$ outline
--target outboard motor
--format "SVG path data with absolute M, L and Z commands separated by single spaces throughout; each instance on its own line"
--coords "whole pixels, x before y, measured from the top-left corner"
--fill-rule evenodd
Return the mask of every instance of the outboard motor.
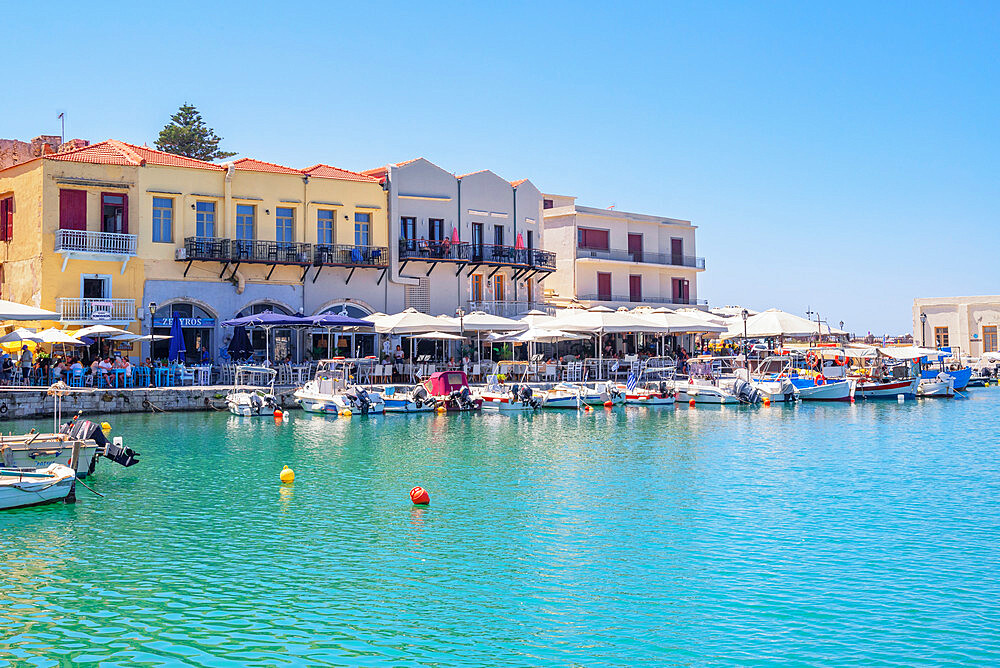
M 60 429 L 60 433 L 65 433 L 71 438 L 85 440 L 93 440 L 97 445 L 97 453 L 102 456 L 120 465 L 128 467 L 138 463 L 139 454 L 130 448 L 124 446 L 120 437 L 116 437 L 112 443 L 108 441 L 99 425 L 87 420 L 65 425 Z
M 669 390 L 666 381 L 660 381 L 658 386 L 658 390 L 661 398 L 667 398 Z
M 252 393 L 249 397 L 249 401 L 252 411 L 257 414 L 260 414 L 261 410 L 264 406 L 264 402 L 260 396 L 256 393 Z
M 533 390 L 529 386 L 525 385 L 520 387 L 520 399 L 523 403 L 532 407 L 533 408 L 539 408 L 540 402 L 534 398 Z
M 414 403 L 417 408 L 421 408 L 427 401 L 428 393 L 424 386 L 417 384 L 411 392 L 411 396 Z
M 357 402 L 362 414 L 365 415 L 369 413 L 371 408 L 372 403 L 368 392 L 362 388 L 356 387 L 354 396 L 352 399 L 352 403 Z
M 747 381 L 742 379 L 737 379 L 734 384 L 734 393 L 742 403 L 755 404 L 761 401 L 762 397 L 760 390 Z

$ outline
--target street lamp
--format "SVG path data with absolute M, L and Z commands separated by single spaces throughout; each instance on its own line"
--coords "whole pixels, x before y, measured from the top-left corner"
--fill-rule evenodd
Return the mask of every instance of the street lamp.
M 926 327 L 927 316 L 925 312 L 921 312 L 919 318 L 921 322 L 921 346 L 924 347 L 926 346 L 925 325 Z
M 154 316 L 158 305 L 154 302 L 148 302 L 148 308 L 150 315 L 150 323 L 149 334 L 150 338 L 149 345 L 149 353 L 148 357 L 153 358 L 154 332 Z
M 455 311 L 455 315 L 460 321 L 460 333 L 464 338 L 464 315 L 466 314 L 463 308 L 459 306 Z M 460 345 L 460 349 L 464 347 L 464 342 Z
M 749 315 L 748 310 L 744 308 L 741 312 L 741 316 L 743 321 L 744 327 L 744 354 L 747 354 L 747 322 Z

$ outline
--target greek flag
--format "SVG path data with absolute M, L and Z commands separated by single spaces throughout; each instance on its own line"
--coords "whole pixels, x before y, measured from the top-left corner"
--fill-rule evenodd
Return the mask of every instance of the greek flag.
M 638 377 L 635 372 L 630 372 L 627 378 L 626 385 L 626 389 L 630 392 L 634 390 L 637 384 Z

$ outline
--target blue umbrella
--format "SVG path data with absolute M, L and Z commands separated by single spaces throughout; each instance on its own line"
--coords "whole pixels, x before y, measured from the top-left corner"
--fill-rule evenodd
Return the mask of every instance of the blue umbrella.
M 265 345 L 266 359 L 269 359 L 269 347 L 270 330 L 275 327 L 284 326 L 306 326 L 311 324 L 310 320 L 300 315 L 289 315 L 274 313 L 269 310 L 261 313 L 233 319 L 222 322 L 222 326 L 232 326 L 259 327 L 265 329 Z
M 168 355 L 168 361 L 182 361 L 184 355 L 186 351 L 179 313 L 174 312 L 172 317 L 171 330 L 170 334 L 171 338 Z
M 253 354 L 253 347 L 248 335 L 244 326 L 235 326 L 233 336 L 227 349 L 232 360 L 241 361 L 251 358 Z

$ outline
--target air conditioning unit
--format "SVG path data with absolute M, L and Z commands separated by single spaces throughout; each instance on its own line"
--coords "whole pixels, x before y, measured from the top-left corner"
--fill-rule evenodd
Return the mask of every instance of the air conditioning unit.
M 187 260 L 187 252 L 186 248 L 179 248 L 175 250 L 175 260 Z

